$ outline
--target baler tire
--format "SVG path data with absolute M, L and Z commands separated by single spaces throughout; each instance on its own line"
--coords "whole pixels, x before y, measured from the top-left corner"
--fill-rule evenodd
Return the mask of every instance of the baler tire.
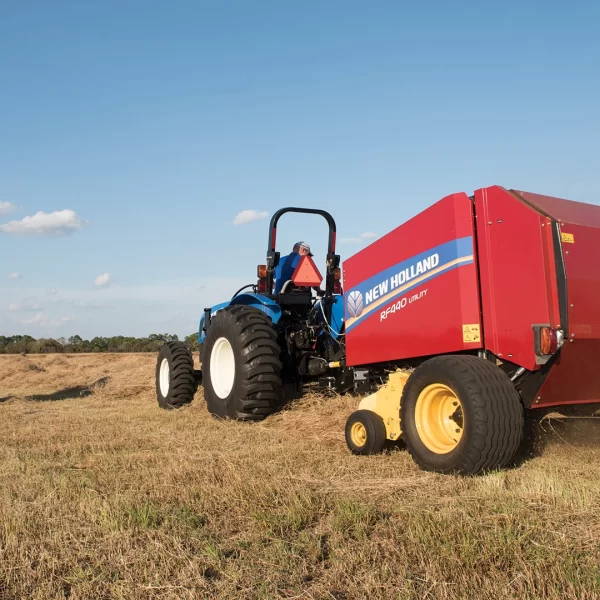
M 256 421 L 264 419 L 277 410 L 282 398 L 282 387 L 280 349 L 271 319 L 264 313 L 256 308 L 242 305 L 233 305 L 220 310 L 213 316 L 202 347 L 202 357 L 204 394 L 208 410 L 214 417 L 243 421 Z M 225 347 L 229 346 L 226 352 L 231 351 L 234 360 L 233 375 L 229 392 L 226 393 L 229 385 L 217 392 L 211 369 L 211 355 L 217 344 Z M 222 384 L 217 381 L 217 389 Z
M 350 415 L 346 423 L 345 430 L 345 438 L 348 447 L 353 454 L 360 455 L 368 455 L 380 453 L 384 450 L 386 443 L 386 428 L 383 420 L 379 415 L 372 411 L 368 410 L 357 410 Z
M 506 374 L 492 362 L 473 356 L 461 355 L 435 357 L 423 363 L 411 374 L 403 391 L 400 412 L 402 433 L 408 450 L 415 461 L 422 469 L 437 472 L 470 475 L 509 466 L 519 447 L 523 434 L 523 408 L 518 392 Z M 429 386 L 443 386 L 455 394 L 462 412 L 461 434 L 454 448 L 446 452 L 432 451 L 425 443 L 427 435 L 421 422 L 422 434 L 418 430 L 416 413 L 418 399 L 428 392 Z
M 180 408 L 192 401 L 198 385 L 191 352 L 184 342 L 168 342 L 162 345 L 159 351 L 156 367 L 156 391 L 158 403 L 160 407 L 167 410 Z

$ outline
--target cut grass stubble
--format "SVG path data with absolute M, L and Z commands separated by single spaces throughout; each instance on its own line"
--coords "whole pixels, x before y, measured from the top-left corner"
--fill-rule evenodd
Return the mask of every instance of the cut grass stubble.
M 356 406 L 355 398 L 308 396 L 259 424 L 220 422 L 208 416 L 200 390 L 191 406 L 179 411 L 160 411 L 154 397 L 154 355 L 54 356 L 0 357 L 0 598 L 18 598 L 597 598 L 600 594 L 600 449 L 596 444 L 598 429 L 596 421 L 554 422 L 542 454 L 516 469 L 468 479 L 422 473 L 402 449 L 369 458 L 349 455 L 343 437 L 345 419 Z M 83 394 L 60 395 L 64 390 L 89 390 Z

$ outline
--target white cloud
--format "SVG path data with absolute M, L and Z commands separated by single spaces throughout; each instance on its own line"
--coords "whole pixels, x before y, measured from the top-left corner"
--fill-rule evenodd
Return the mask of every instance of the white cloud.
M 27 324 L 39 324 L 49 319 L 49 318 L 47 314 L 48 313 L 38 312 L 35 316 L 29 319 L 25 319 L 21 321 L 22 323 Z
M 38 303 L 36 298 L 25 298 L 22 302 L 18 303 L 12 303 L 8 305 L 7 310 L 10 312 L 22 312 L 35 310 L 39 310 L 43 307 Z
M 25 319 L 21 321 L 22 324 L 31 325 L 38 325 L 42 327 L 51 328 L 56 328 L 66 324 L 73 321 L 73 317 L 61 317 L 54 319 L 50 317 L 47 313 L 43 312 L 38 312 L 35 316 L 30 319 Z
M 17 272 L 15 272 L 8 275 L 9 279 L 14 280 L 18 280 L 23 278 L 23 275 Z
M 49 295 L 53 295 L 57 294 L 58 290 L 53 288 L 54 289 L 50 289 L 45 292 Z
M 361 234 L 361 238 L 366 239 L 375 239 L 379 237 L 378 234 L 375 233 L 371 231 L 368 231 Z
M 360 237 L 353 237 L 349 238 L 341 238 L 340 241 L 341 243 L 345 243 L 358 244 L 362 241 Z
M 256 220 L 266 219 L 270 214 L 266 211 L 260 211 L 251 209 L 249 210 L 244 210 L 237 214 L 233 221 L 234 225 L 246 224 Z
M 72 210 L 66 209 L 49 213 L 41 211 L 32 216 L 27 216 L 20 220 L 14 220 L 0 226 L 0 231 L 20 235 L 66 235 L 74 232 L 82 228 L 88 221 L 83 220 Z
M 16 208 L 12 203 L 4 201 L 0 201 L 0 215 L 4 214 L 8 214 L 14 211 Z
M 156 331 L 160 319 L 170 314 L 172 318 L 165 330 L 182 336 L 197 332 L 203 308 L 231 297 L 232 292 L 249 283 L 247 275 L 237 276 L 179 279 L 172 279 L 139 284 L 122 283 L 113 276 L 112 284 L 101 289 L 95 286 L 91 277 L 91 285 L 74 288 L 60 286 L 57 295 L 47 296 L 48 287 L 20 289 L 5 279 L 5 287 L 0 283 L 0 335 L 28 334 L 37 338 L 50 336 L 78 334 L 88 339 L 98 335 L 106 336 L 118 334 L 144 336 Z M 25 304 L 26 300 L 30 305 L 31 312 L 7 312 L 8 303 Z M 31 321 L 39 312 L 43 313 L 35 323 L 23 323 L 22 318 Z M 39 310 L 31 308 L 36 303 L 43 305 Z
M 112 277 L 110 273 L 106 273 L 99 275 L 95 280 L 95 285 L 98 287 L 105 287 L 109 285 L 111 281 Z

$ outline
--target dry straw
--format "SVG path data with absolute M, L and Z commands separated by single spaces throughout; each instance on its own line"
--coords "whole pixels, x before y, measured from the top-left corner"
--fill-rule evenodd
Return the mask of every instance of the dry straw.
M 244 598 L 440 598 L 600 598 L 600 428 L 595 421 L 556 421 L 547 431 L 541 453 L 517 469 L 466 479 L 422 473 L 400 447 L 376 457 L 351 457 L 342 438 L 345 419 L 357 404 L 354 398 L 311 394 L 260 424 L 217 422 L 207 414 L 200 390 L 193 404 L 178 412 L 159 411 L 154 398 L 154 355 L 84 355 L 80 356 L 0 356 L 0 598 L 141 599 Z

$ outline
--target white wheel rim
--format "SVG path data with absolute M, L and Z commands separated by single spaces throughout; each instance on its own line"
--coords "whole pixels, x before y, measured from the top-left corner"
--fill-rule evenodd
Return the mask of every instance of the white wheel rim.
M 233 387 L 235 378 L 235 359 L 232 347 L 230 343 L 224 336 L 217 339 L 213 347 L 210 358 L 210 376 L 213 389 L 219 398 L 224 399 L 228 397 Z
M 164 358 L 161 363 L 160 367 L 159 376 L 159 384 L 161 393 L 163 397 L 167 397 L 169 392 L 170 384 L 170 367 L 168 359 Z

